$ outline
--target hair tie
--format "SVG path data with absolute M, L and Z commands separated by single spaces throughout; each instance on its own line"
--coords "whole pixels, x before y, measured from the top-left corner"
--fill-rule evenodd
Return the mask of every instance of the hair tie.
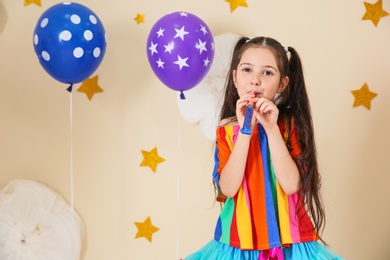
M 289 52 L 289 47 L 287 46 L 285 47 L 284 48 L 287 53 Z
M 245 43 L 249 42 L 250 40 L 250 38 L 248 38 Z

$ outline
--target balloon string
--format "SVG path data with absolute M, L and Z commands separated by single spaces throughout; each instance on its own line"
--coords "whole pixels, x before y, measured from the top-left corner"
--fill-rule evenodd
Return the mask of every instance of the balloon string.
M 71 191 L 70 189 L 71 195 L 71 219 L 73 225 L 74 217 L 74 189 L 73 162 L 73 130 L 72 132 L 73 125 L 72 127 L 73 116 L 72 105 L 73 107 L 72 97 L 72 93 L 70 90 L 70 183 Z
M 176 229 L 177 233 L 176 236 L 176 259 L 179 259 L 179 244 L 180 238 L 179 240 L 180 234 L 180 169 L 177 170 L 176 181 L 176 191 L 177 211 L 177 219 L 176 223 L 177 225 Z M 181 143 L 181 134 L 180 119 L 178 122 L 178 163 L 180 163 L 180 157 L 181 151 L 180 153 Z

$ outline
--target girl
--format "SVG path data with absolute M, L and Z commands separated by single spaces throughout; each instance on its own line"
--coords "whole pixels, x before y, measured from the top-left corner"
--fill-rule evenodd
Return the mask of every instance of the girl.
M 291 47 L 285 48 L 277 41 L 271 38 L 259 37 L 251 39 L 243 37 L 237 43 L 234 49 L 226 86 L 220 124 L 216 132 L 215 166 L 213 176 L 218 193 L 217 200 L 224 204 L 216 225 L 214 239 L 197 252 L 184 259 L 188 260 L 195 259 L 219 260 L 242 259 L 292 259 L 296 260 L 327 259 L 341 259 L 332 251 L 318 242 L 323 226 L 325 222 L 325 215 L 319 192 L 321 182 L 318 170 L 310 107 L 305 85 L 301 62 L 297 52 Z M 250 124 L 250 134 L 239 131 L 244 125 L 245 114 L 248 105 L 252 105 L 253 113 Z

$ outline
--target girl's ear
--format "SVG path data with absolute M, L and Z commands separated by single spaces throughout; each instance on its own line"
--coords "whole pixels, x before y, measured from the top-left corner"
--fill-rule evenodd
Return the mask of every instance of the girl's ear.
M 284 91 L 284 90 L 288 85 L 289 81 L 289 77 L 287 76 L 286 76 L 281 80 L 280 85 L 278 91 L 278 93 L 280 93 Z

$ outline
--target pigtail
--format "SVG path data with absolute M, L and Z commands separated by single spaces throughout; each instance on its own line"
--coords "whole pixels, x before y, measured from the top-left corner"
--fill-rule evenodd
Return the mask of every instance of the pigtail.
M 312 218 L 320 239 L 325 244 L 320 235 L 325 225 L 325 214 L 322 201 L 320 196 L 321 178 L 318 170 L 317 155 L 314 137 L 314 131 L 311 113 L 310 103 L 306 89 L 302 65 L 300 57 L 294 48 L 288 47 L 289 57 L 290 55 L 288 72 L 289 80 L 289 85 L 286 89 L 285 97 L 283 99 L 285 102 L 281 108 L 285 114 L 288 114 L 287 118 L 294 118 L 295 123 L 299 138 L 299 142 L 301 149 L 301 153 L 297 159 L 297 164 L 299 168 L 300 175 L 300 184 L 301 198 L 308 211 Z

